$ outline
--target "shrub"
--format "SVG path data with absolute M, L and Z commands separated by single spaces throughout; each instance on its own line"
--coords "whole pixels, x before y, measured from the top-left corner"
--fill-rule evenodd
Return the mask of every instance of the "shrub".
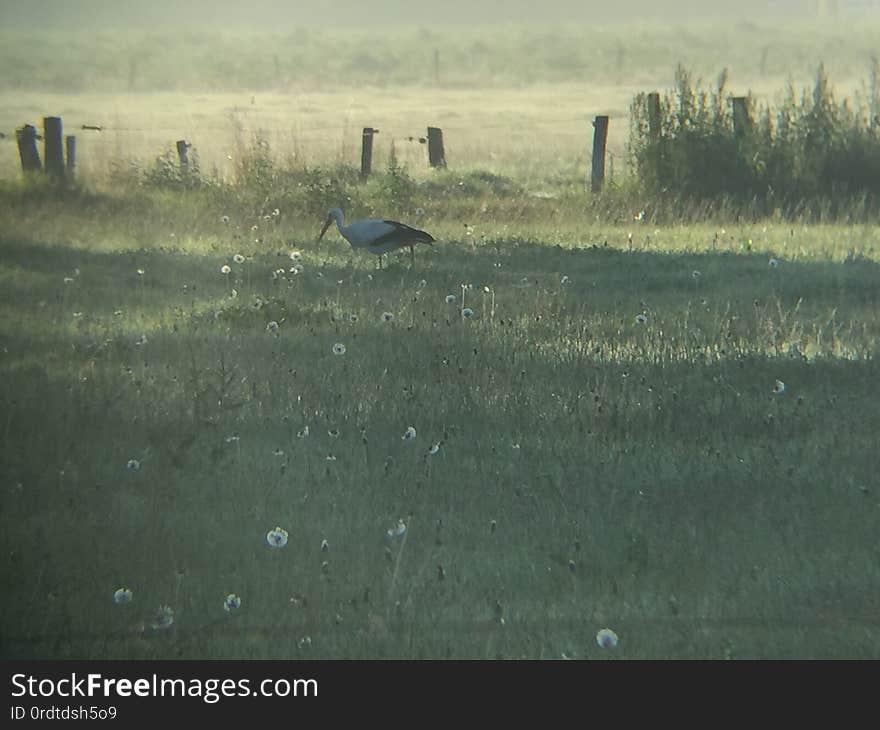
M 670 194 L 698 200 L 731 199 L 741 204 L 747 203 L 759 212 L 794 208 L 820 199 L 830 212 L 852 204 L 854 200 L 868 201 L 868 207 L 876 207 L 880 198 L 880 123 L 875 116 L 878 105 L 876 60 L 868 98 L 860 100 L 854 109 L 848 102 L 838 103 L 823 67 L 819 68 L 812 94 L 804 92 L 799 98 L 790 86 L 785 100 L 775 108 L 747 99 L 748 119 L 735 130 L 731 95 L 727 93 L 725 72 L 713 91 L 696 90 L 684 68 L 677 68 L 675 90 L 661 98 L 657 130 L 652 133 L 646 94 L 639 94 L 633 102 L 630 151 L 637 174 L 647 193 L 660 196 Z

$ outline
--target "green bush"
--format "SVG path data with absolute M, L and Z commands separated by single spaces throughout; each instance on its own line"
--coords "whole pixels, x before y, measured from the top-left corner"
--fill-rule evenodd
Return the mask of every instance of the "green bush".
M 750 96 L 747 100 L 748 118 L 735 129 L 731 96 L 726 90 L 726 73 L 722 74 L 716 87 L 710 91 L 696 89 L 687 71 L 678 67 L 674 92 L 661 97 L 658 118 L 651 124 L 647 95 L 639 94 L 633 102 L 630 149 L 639 179 L 648 194 L 662 196 L 668 194 L 698 200 L 731 200 L 753 206 L 758 213 L 792 209 L 820 202 L 830 212 L 852 206 L 856 200 L 875 210 L 880 202 L 880 126 L 876 113 L 878 106 L 877 64 L 875 60 L 868 97 L 860 100 L 854 109 L 848 102 L 838 103 L 823 67 L 819 67 L 812 95 L 804 92 L 799 98 L 790 86 L 785 100 L 775 107 L 756 104 Z

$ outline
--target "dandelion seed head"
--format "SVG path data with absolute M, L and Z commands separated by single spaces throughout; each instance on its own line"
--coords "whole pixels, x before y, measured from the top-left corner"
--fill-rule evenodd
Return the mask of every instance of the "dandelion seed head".
M 786 391 L 786 386 L 784 382 L 780 380 L 776 380 L 774 386 L 773 392 L 776 394 L 782 394 Z
M 386 535 L 388 539 L 393 539 L 401 537 L 406 533 L 407 527 L 403 519 L 401 517 L 395 526 L 387 530 Z
M 225 264 L 220 268 L 220 273 L 226 275 L 227 275 L 232 272 L 231 271 L 231 267 L 229 265 Z
M 346 354 L 346 348 L 344 344 L 340 343 L 335 343 L 332 349 L 334 355 L 340 356 Z
M 613 630 L 606 628 L 597 631 L 596 639 L 598 646 L 604 649 L 614 649 L 618 646 L 619 640 L 618 635 Z
M 138 471 L 140 468 L 140 462 L 136 459 L 130 459 L 126 465 L 126 469 L 130 471 Z
M 358 315 L 353 313 L 349 315 L 349 321 L 352 323 L 356 323 L 358 320 Z
M 133 598 L 133 594 L 131 590 L 125 587 L 121 587 L 115 591 L 113 597 L 114 603 L 119 604 L 123 604 L 130 603 Z
M 174 622 L 174 611 L 169 605 L 160 605 L 155 613 L 150 627 L 155 630 L 162 630 L 170 628 Z
M 292 261 L 297 262 L 301 260 L 302 256 L 301 251 L 293 250 L 289 252 L 289 257 Z
M 227 613 L 231 613 L 236 610 L 240 608 L 242 602 L 240 596 L 233 593 L 229 593 L 226 597 L 224 601 L 224 609 Z
M 223 215 L 220 220 L 224 224 L 228 224 L 230 220 L 229 216 L 227 215 Z
M 648 320 L 648 317 L 643 313 L 639 313 L 635 318 L 635 322 L 638 324 L 646 324 Z
M 699 279 L 701 276 L 701 272 L 698 270 L 694 270 L 691 275 L 694 280 Z
M 381 316 L 382 321 L 388 323 L 386 322 L 390 322 L 394 320 L 394 314 L 390 312 L 386 311 Z
M 266 329 L 268 333 L 275 334 L 278 332 L 279 326 L 277 321 L 272 320 L 267 324 Z
M 468 318 L 468 319 L 473 317 L 475 313 L 474 312 L 471 308 L 467 307 L 463 309 L 461 313 L 463 318 Z
M 415 439 L 417 435 L 416 429 L 412 426 L 409 426 L 406 430 L 401 438 L 405 441 L 411 441 Z
M 446 303 L 449 304 L 455 303 L 457 298 L 455 294 L 448 294 L 445 299 Z
M 769 259 L 769 265 L 771 268 L 775 268 L 779 267 L 780 263 L 779 259 L 773 258 Z
M 140 276 L 144 276 L 145 272 L 145 270 L 141 268 L 138 268 L 137 270 L 137 274 Z
M 428 453 L 430 455 L 434 455 L 438 453 L 440 449 L 440 444 L 439 442 L 434 444 L 429 448 Z
M 309 436 L 310 430 L 308 425 L 306 425 L 297 433 L 297 437 L 300 438 L 305 438 Z
M 269 545 L 274 548 L 283 548 L 288 543 L 289 533 L 279 526 L 277 526 L 266 534 L 266 540 Z
M 241 264 L 244 263 L 245 259 L 244 255 L 239 254 L 235 254 L 233 257 L 233 261 L 237 264 Z

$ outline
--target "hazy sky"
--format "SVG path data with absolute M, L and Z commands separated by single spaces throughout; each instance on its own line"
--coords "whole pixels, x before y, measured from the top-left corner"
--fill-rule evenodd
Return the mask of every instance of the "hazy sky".
M 686 19 L 706 20 L 713 17 L 760 21 L 772 14 L 815 15 L 816 0 L 742 0 L 732 3 L 727 0 L 616 0 L 612 2 L 596 0 L 188 0 L 0 0 L 0 24 L 5 28 L 108 28 L 156 26 L 253 28 L 282 30 L 297 25 L 333 27 L 396 26 L 479 26 L 498 23 L 505 24 L 627 21 L 642 24 L 655 20 Z

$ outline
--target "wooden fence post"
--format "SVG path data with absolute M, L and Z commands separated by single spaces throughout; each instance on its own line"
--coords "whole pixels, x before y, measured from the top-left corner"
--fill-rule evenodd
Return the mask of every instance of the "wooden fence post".
M 647 104 L 648 126 L 649 136 L 652 141 L 659 139 L 661 131 L 660 96 L 658 92 L 652 92 L 647 95 Z
M 62 141 L 63 137 L 62 130 L 62 121 L 60 117 L 45 117 L 43 121 L 44 125 L 44 143 L 45 171 L 57 179 L 64 178 L 64 153 Z
M 188 148 L 189 146 L 185 140 L 178 140 L 176 143 L 176 147 L 179 159 L 181 169 L 186 169 L 188 166 Z
M 372 158 L 373 136 L 379 131 L 371 127 L 364 127 L 362 134 L 362 143 L 361 170 L 360 174 L 362 178 L 368 177 L 371 173 Z
M 76 137 L 72 135 L 68 135 L 65 139 L 66 147 L 66 166 L 67 174 L 72 177 L 76 166 Z
M 42 166 L 36 142 L 37 138 L 36 127 L 27 124 L 16 130 L 16 135 L 20 156 L 22 171 L 26 173 L 41 170 Z
M 747 133 L 752 127 L 752 122 L 750 114 L 748 97 L 734 97 L 732 100 L 734 133 L 736 137 L 740 137 Z
M 429 165 L 432 167 L 440 167 L 445 168 L 447 165 L 445 155 L 442 131 L 440 128 L 432 127 L 427 127 L 428 139 L 428 147 Z
M 593 143 L 591 178 L 591 189 L 594 193 L 600 191 L 603 185 L 605 174 L 605 156 L 607 136 L 609 120 L 609 116 L 596 116 L 593 122 L 594 132 Z

